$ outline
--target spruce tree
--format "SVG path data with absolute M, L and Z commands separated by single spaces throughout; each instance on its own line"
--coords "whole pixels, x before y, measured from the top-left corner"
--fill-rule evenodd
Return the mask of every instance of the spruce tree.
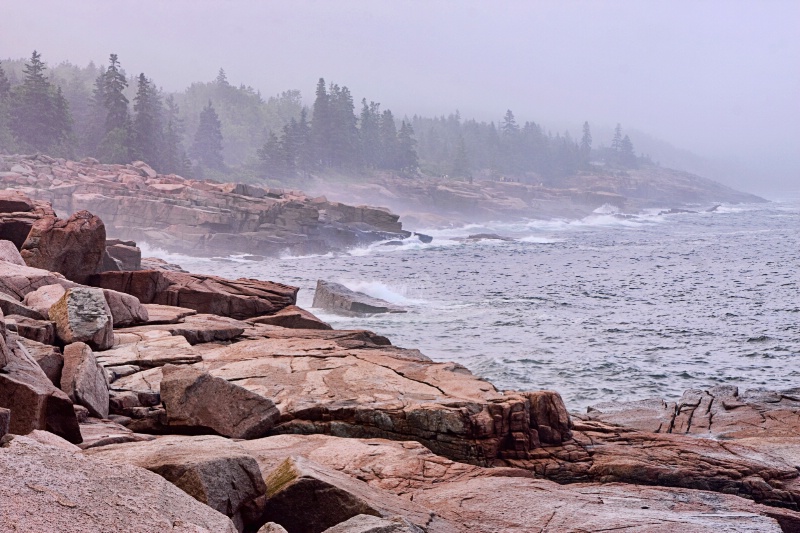
M 633 168 L 637 166 L 637 160 L 632 143 L 628 135 L 625 136 L 620 143 L 620 161 L 622 165 L 629 168 Z
M 615 152 L 620 152 L 622 145 L 621 146 L 622 140 L 622 131 L 621 124 L 618 123 L 615 129 L 614 136 L 611 145 L 611 149 Z
M 588 121 L 586 121 L 583 126 L 583 133 L 580 146 L 582 157 L 583 155 L 584 160 L 588 163 L 591 152 L 592 138 Z
M 381 115 L 380 122 L 380 139 L 381 137 L 379 162 L 380 168 L 394 170 L 399 170 L 398 163 L 398 138 L 395 120 L 391 110 L 386 109 Z
M 133 156 L 144 161 L 155 168 L 160 169 L 162 161 L 161 157 L 163 145 L 162 114 L 162 106 L 158 92 L 153 84 L 142 72 L 137 79 L 137 91 L 134 101 L 133 140 Z
M 161 172 L 183 175 L 187 174 L 190 170 L 190 166 L 185 164 L 187 159 L 186 152 L 183 146 L 184 133 L 185 131 L 183 121 L 180 116 L 180 111 L 178 106 L 175 102 L 173 95 L 169 95 L 165 100 L 165 119 L 166 125 L 164 129 L 164 140 L 163 149 L 161 155 Z
M 18 141 L 27 149 L 47 151 L 57 150 L 67 138 L 71 130 L 71 119 L 68 106 L 62 94 L 54 88 L 44 74 L 46 67 L 41 59 L 41 55 L 34 51 L 29 63 L 25 63 L 23 83 L 12 92 L 10 119 L 11 130 Z
M 207 105 L 200 114 L 199 126 L 194 138 L 194 142 L 191 148 L 190 155 L 205 167 L 216 170 L 223 170 L 225 167 L 222 152 L 222 144 L 223 138 L 221 130 L 221 123 L 210 99 Z
M 106 162 L 119 164 L 131 162 L 132 156 L 133 135 L 128 107 L 129 102 L 124 92 L 128 85 L 125 75 L 122 71 L 116 54 L 110 54 L 109 65 L 103 76 L 103 84 L 102 93 L 104 106 L 106 111 L 105 124 L 105 134 L 99 148 L 100 159 Z
M 362 99 L 362 110 L 360 116 L 359 133 L 361 145 L 361 158 L 364 164 L 369 168 L 378 168 L 380 161 L 381 138 L 380 129 L 380 104 L 373 102 L 367 103 L 367 99 Z
M 397 163 L 398 169 L 408 174 L 416 174 L 419 167 L 419 162 L 416 150 L 416 142 L 414 138 L 414 132 L 410 123 L 402 120 L 400 129 L 398 133 L 398 148 Z
M 104 66 L 95 80 L 91 98 L 89 105 L 88 122 L 84 127 L 84 135 L 81 140 L 81 150 L 84 154 L 97 155 L 100 151 L 100 146 L 106 134 L 106 118 L 108 114 L 106 108 L 105 99 L 105 70 Z
M 16 152 L 16 143 L 10 127 L 10 113 L 11 85 L 0 63 L 0 152 L 5 153 L 12 153 Z
M 327 91 L 324 78 L 319 78 L 316 89 L 316 97 L 313 106 L 311 128 L 311 146 L 316 165 L 323 168 L 331 165 L 331 152 L 329 143 L 332 127 L 331 123 L 330 100 Z

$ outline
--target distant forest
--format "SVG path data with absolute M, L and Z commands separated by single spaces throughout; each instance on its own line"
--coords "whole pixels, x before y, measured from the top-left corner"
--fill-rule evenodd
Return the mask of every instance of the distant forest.
M 458 112 L 445 117 L 397 117 L 378 103 L 362 99 L 358 110 L 349 89 L 319 78 L 312 107 L 304 105 L 299 90 L 290 90 L 266 99 L 250 86 L 231 86 L 222 68 L 214 81 L 194 83 L 181 93 L 166 93 L 143 73 L 128 77 L 116 54 L 111 54 L 107 65 L 80 67 L 65 63 L 49 68 L 35 50 L 29 60 L 10 60 L 0 64 L 0 153 L 42 153 L 76 159 L 90 156 L 107 163 L 126 163 L 141 159 L 161 173 L 233 181 L 279 180 L 285 183 L 328 172 L 365 175 L 381 172 L 405 176 L 447 176 L 458 179 L 489 178 L 554 183 L 596 163 L 619 169 L 634 168 L 647 159 L 636 156 L 632 142 L 618 124 L 610 147 L 593 147 L 590 125 L 584 122 L 581 138 L 546 132 L 534 122 L 519 124 L 510 109 L 497 124 L 462 119 Z

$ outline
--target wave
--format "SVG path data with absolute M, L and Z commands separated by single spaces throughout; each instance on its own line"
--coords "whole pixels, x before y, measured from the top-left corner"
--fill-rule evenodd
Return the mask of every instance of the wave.
M 424 304 L 424 300 L 410 298 L 406 296 L 407 290 L 406 286 L 395 287 L 380 281 L 352 280 L 345 279 L 338 281 L 349 289 L 358 292 L 398 305 L 409 306 Z

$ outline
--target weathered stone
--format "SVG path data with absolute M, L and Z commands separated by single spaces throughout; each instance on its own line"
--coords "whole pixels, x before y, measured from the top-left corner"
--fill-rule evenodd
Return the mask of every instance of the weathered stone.
M 183 336 L 172 336 L 167 332 L 153 331 L 151 332 L 142 332 L 138 341 L 119 345 L 111 349 L 97 354 L 98 361 L 107 367 L 116 367 L 126 365 L 135 365 L 141 368 L 149 368 L 171 363 L 176 364 L 187 364 L 197 362 L 202 360 L 201 354 L 197 353 Z
M 141 442 L 155 440 L 155 436 L 136 433 L 125 427 L 110 420 L 101 420 L 94 418 L 87 418 L 85 421 L 80 423 L 80 429 L 83 440 L 79 447 L 84 450 L 92 448 L 102 447 L 114 444 L 119 444 L 133 442 Z
M 4 261 L 19 265 L 26 265 L 14 243 L 8 240 L 0 240 L 0 261 Z
M 82 284 L 88 277 L 96 272 L 105 251 L 105 226 L 101 220 L 87 211 L 79 211 L 65 221 L 51 216 L 44 217 L 35 223 L 21 249 L 21 256 L 29 266 L 61 273 L 68 279 Z
M 267 493 L 266 520 L 281 524 L 290 532 L 319 533 L 352 517 L 363 514 L 381 517 L 401 516 L 418 527 L 423 527 L 428 531 L 449 531 L 444 520 L 434 528 L 432 522 L 437 522 L 428 510 L 410 501 L 405 500 L 391 494 L 373 489 L 363 482 L 300 457 L 293 457 L 287 459 L 266 476 Z
M 63 356 L 58 348 L 54 346 L 40 343 L 20 336 L 16 341 L 23 346 L 27 352 L 36 362 L 50 380 L 56 387 L 60 387 L 61 378 L 63 366 Z
M 328 281 L 318 280 L 312 306 L 316 308 L 321 308 L 341 314 L 348 315 L 360 315 L 380 313 L 404 313 L 408 311 L 399 306 L 358 292 L 352 291 L 343 285 Z
M 144 469 L 129 465 L 115 465 L 61 449 L 43 445 L 25 437 L 15 437 L 9 444 L 0 449 L 0 511 L 3 527 L 10 531 L 58 531 L 66 533 L 81 533 L 89 531 L 123 531 L 135 533 L 148 533 L 156 531 L 170 531 L 220 533 L 235 533 L 236 529 L 226 516 L 199 502 L 161 477 Z
M 314 329 L 331 330 L 332 327 L 315 316 L 311 313 L 301 308 L 294 305 L 290 305 L 274 314 L 247 319 L 247 321 L 253 324 L 261 324 L 272 325 L 294 329 Z
M 23 300 L 24 305 L 36 311 L 45 317 L 49 316 L 49 309 L 63 296 L 66 291 L 65 287 L 59 284 L 41 286 L 35 290 L 27 293 Z
M 353 517 L 347 520 L 325 530 L 324 533 L 423 533 L 423 530 L 399 518 L 393 521 L 370 515 L 361 514 Z
M 76 284 L 67 280 L 60 274 L 36 268 L 29 267 L 6 262 L 0 262 L 0 297 L 3 294 L 13 297 L 17 302 L 21 302 L 26 294 L 46 285 L 59 284 L 66 288 L 74 287 Z M 13 313 L 26 316 L 22 313 Z
M 81 438 L 79 428 L 71 402 L 67 395 L 52 384 L 49 378 L 23 347 L 9 337 L 7 350 L 9 359 L 0 376 L 0 406 L 8 409 L 12 412 L 10 429 L 11 433 L 24 435 L 35 429 L 43 429 L 56 434 L 73 443 L 81 443 Z
M 169 324 L 147 325 L 119 330 L 124 333 L 136 333 L 160 331 L 164 331 L 176 336 L 183 336 L 191 345 L 219 341 L 229 341 L 241 335 L 249 327 L 248 323 L 235 320 L 230 318 L 207 314 L 198 314 L 185 317 L 180 323 Z
M 228 437 L 248 439 L 265 435 L 277 421 L 280 415 L 278 410 L 271 400 L 225 380 L 211 375 L 196 368 L 167 365 L 162 368 L 163 377 L 160 384 L 160 394 L 167 413 L 169 426 L 210 430 Z M 214 402 L 209 402 L 209 398 L 214 398 Z
M 18 336 L 38 342 L 38 343 L 52 345 L 55 341 L 55 328 L 53 323 L 49 321 L 37 320 L 23 316 L 15 315 L 8 315 L 6 318 L 6 327 L 11 331 L 15 332 Z
M 0 311 L 9 316 L 21 316 L 38 320 L 46 318 L 37 311 L 24 305 L 14 297 L 0 291 Z M 0 278 L 0 283 L 2 283 L 2 278 Z
M 268 522 L 261 527 L 256 533 L 288 533 L 285 528 L 280 525 L 273 522 Z
M 61 381 L 61 388 L 70 398 L 73 402 L 85 406 L 94 417 L 107 418 L 109 413 L 109 397 L 108 384 L 105 372 L 94 356 L 89 346 L 81 342 L 76 342 L 65 346 L 64 351 L 64 366 Z
M 33 210 L 35 206 L 32 200 L 19 191 L 4 189 L 0 189 L 0 213 L 28 212 Z
M 27 238 L 34 223 L 44 216 L 38 213 L 30 212 L 4 213 L 0 212 L 0 239 L 11 241 L 18 250 L 21 248 Z
M 90 281 L 92 285 L 133 295 L 146 304 L 153 303 L 194 309 L 201 313 L 213 314 L 238 319 L 245 319 L 250 317 L 273 313 L 295 303 L 298 288 L 271 282 L 244 279 L 232 280 L 217 277 L 162 271 L 139 271 L 137 272 L 107 272 L 93 276 Z
M 113 321 L 111 313 L 102 290 L 89 288 L 71 288 L 49 309 L 49 319 L 55 322 L 57 335 L 61 341 L 67 344 L 78 342 L 87 342 L 93 349 L 102 350 L 107 349 L 113 346 Z
M 263 499 L 266 489 L 258 463 L 235 442 L 215 436 L 180 437 L 167 436 L 152 441 L 109 445 L 85 451 L 88 456 L 119 464 L 131 464 L 157 473 L 199 501 L 232 518 L 240 531 L 247 525 L 242 515 L 247 505 L 259 507 L 255 514 L 260 515 L 263 511 Z
M 197 314 L 196 310 L 192 309 L 156 304 L 141 304 L 148 310 L 148 319 L 147 324 L 174 324 L 179 322 L 184 318 L 188 316 Z
M 137 247 L 135 242 L 130 241 L 110 240 L 106 240 L 106 253 L 119 264 L 120 270 L 125 271 L 133 271 L 141 269 L 141 250 Z
M 123 293 L 107 289 L 103 289 L 103 293 L 107 303 L 113 319 L 113 327 L 127 327 L 145 323 L 149 321 L 149 316 L 147 308 L 142 305 L 136 297 Z

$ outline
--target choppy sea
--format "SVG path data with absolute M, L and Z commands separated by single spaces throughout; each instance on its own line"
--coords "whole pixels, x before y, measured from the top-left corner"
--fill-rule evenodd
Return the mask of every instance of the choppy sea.
M 695 207 L 696 213 L 663 214 L 657 209 L 625 217 L 606 205 L 582 220 L 533 220 L 492 223 L 442 229 L 411 228 L 435 237 L 429 245 L 412 239 L 399 246 L 373 245 L 343 253 L 250 261 L 242 257 L 196 258 L 142 246 L 144 254 L 168 259 L 193 272 L 273 280 L 301 287 L 298 304 L 310 310 L 316 279 L 335 280 L 353 289 L 408 307 L 409 313 L 356 318 L 340 317 L 315 308 L 311 310 L 338 329 L 367 328 L 389 337 L 395 345 L 417 348 L 434 360 L 459 362 L 502 389 L 554 389 L 561 393 L 569 409 L 577 412 L 600 401 L 654 398 L 678 399 L 684 389 L 729 384 L 745 388 L 785 389 L 800 386 L 800 196 L 758 205 L 723 205 L 708 213 L 709 205 Z M 515 240 L 464 242 L 461 238 L 477 233 L 495 233 Z

